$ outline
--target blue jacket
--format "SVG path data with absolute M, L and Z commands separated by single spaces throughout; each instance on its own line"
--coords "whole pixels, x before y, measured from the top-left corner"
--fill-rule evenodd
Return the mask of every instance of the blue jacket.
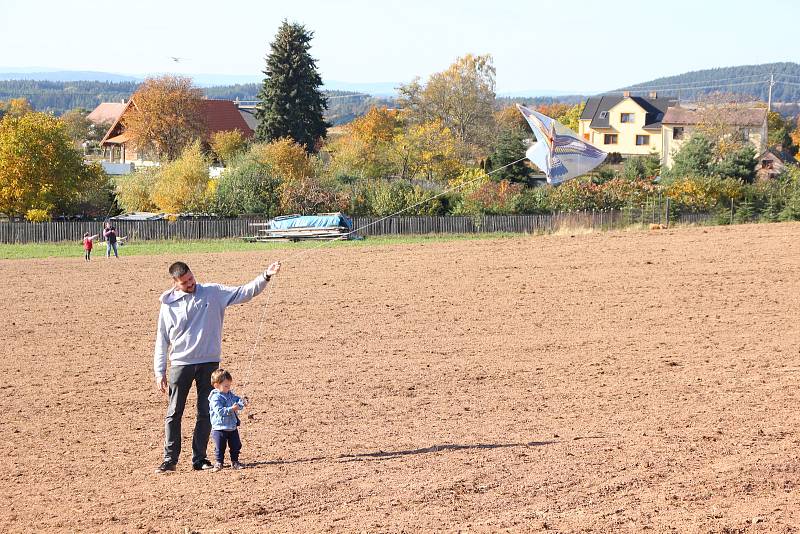
M 217 389 L 213 389 L 209 396 L 209 405 L 211 424 L 213 430 L 235 430 L 239 424 L 239 419 L 236 413 L 232 409 L 233 406 L 238 404 L 240 408 L 244 408 L 244 403 L 242 399 L 235 394 L 232 390 L 227 393 L 223 393 Z

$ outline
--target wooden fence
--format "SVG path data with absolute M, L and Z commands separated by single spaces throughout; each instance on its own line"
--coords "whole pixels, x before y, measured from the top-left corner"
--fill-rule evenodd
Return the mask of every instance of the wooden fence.
M 630 208 L 631 209 L 590 211 L 533 215 L 522 215 L 467 217 L 393 217 L 385 219 L 377 217 L 354 217 L 353 222 L 358 234 L 363 236 L 380 235 L 403 235 L 449 233 L 459 233 L 464 234 L 494 232 L 527 233 L 547 233 L 569 228 L 584 228 L 596 230 L 611 230 L 632 225 L 667 224 L 666 210 Z M 114 221 L 119 236 L 126 236 L 131 240 L 159 240 L 168 239 L 187 240 L 233 238 L 255 235 L 256 230 L 251 223 L 263 223 L 266 219 L 214 219 L 165 221 Z M 52 222 L 44 223 L 6 222 L 0 223 L 0 243 L 33 243 L 40 242 L 81 241 L 84 233 L 96 234 L 102 232 L 102 222 Z M 712 218 L 709 213 L 671 215 L 669 224 L 708 224 Z

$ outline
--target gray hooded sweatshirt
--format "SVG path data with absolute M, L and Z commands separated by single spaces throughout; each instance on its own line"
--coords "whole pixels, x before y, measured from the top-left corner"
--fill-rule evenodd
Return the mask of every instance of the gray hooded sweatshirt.
M 216 284 L 196 284 L 194 293 L 186 293 L 173 288 L 163 293 L 160 298 L 161 305 L 158 319 L 153 368 L 157 380 L 165 375 L 168 350 L 171 346 L 169 357 L 172 366 L 217 362 L 221 361 L 222 330 L 225 310 L 227 306 L 247 302 L 262 292 L 267 283 L 266 277 L 262 274 L 246 285 L 235 287 Z

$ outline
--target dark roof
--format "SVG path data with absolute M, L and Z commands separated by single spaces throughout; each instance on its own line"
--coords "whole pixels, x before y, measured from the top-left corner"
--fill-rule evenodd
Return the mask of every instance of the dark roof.
M 590 128 L 609 128 L 608 111 L 617 104 L 622 101 L 624 97 L 620 96 L 603 96 L 599 97 L 593 97 L 588 100 L 580 119 L 586 120 L 591 119 Z M 604 111 L 606 116 L 601 116 Z
M 599 128 L 609 128 L 608 113 L 611 109 L 627 97 L 617 95 L 606 95 L 604 96 L 589 98 L 580 119 L 585 120 L 591 120 L 590 127 L 594 129 Z M 646 115 L 644 129 L 660 129 L 663 117 L 666 112 L 668 107 L 676 104 L 676 100 L 672 98 L 649 98 L 638 96 L 629 97 L 645 111 Z
M 750 107 L 746 108 L 734 109 L 730 111 L 733 125 L 738 126 L 762 126 L 766 118 L 767 108 Z M 702 115 L 697 108 L 675 106 L 668 109 L 662 121 L 667 124 L 688 125 L 698 124 L 702 118 Z
M 239 107 L 239 112 L 245 121 L 248 126 L 254 131 L 257 130 L 258 122 L 255 116 L 256 108 L 243 108 Z
M 254 132 L 247 123 L 232 100 L 203 100 L 207 125 L 207 135 L 222 131 L 238 130 L 246 137 L 251 137 Z
M 646 114 L 644 129 L 660 129 L 662 125 L 662 121 L 668 108 L 677 104 L 677 100 L 673 98 L 648 98 L 635 96 L 631 98 L 645 110 Z

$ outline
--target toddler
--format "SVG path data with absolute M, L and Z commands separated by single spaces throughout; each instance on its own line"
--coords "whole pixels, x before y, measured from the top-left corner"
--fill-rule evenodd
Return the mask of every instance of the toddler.
M 221 368 L 214 371 L 211 376 L 211 383 L 214 388 L 209 396 L 209 406 L 212 429 L 211 436 L 215 444 L 216 452 L 215 463 L 213 467 L 214 472 L 219 471 L 223 467 L 226 445 L 230 450 L 231 466 L 234 470 L 244 468 L 238 461 L 241 448 L 241 442 L 237 428 L 241 422 L 237 414 L 247 405 L 247 399 L 238 397 L 231 389 L 232 383 L 232 375 L 227 371 Z

